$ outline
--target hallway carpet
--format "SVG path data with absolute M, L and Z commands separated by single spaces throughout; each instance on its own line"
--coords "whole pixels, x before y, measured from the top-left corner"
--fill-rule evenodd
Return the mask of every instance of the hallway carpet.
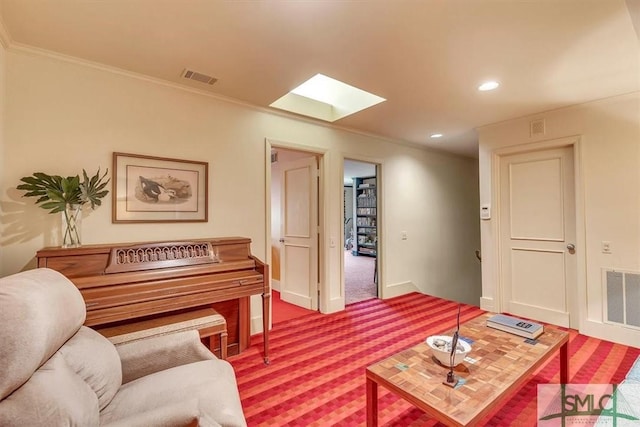
M 249 426 L 365 426 L 366 416 L 365 367 L 422 341 L 428 336 L 454 327 L 457 303 L 416 293 L 388 300 L 373 299 L 350 305 L 343 311 L 328 315 L 314 313 L 304 317 L 275 324 L 270 335 L 270 366 L 262 363 L 261 334 L 252 338 L 252 345 L 241 354 L 228 358 L 235 370 L 245 415 Z M 570 383 L 619 383 L 640 353 L 640 349 L 588 337 L 571 330 L 569 346 Z M 498 426 L 536 426 L 536 384 L 558 382 L 560 358 L 556 355 L 538 369 L 522 387 L 504 399 L 504 403 L 487 416 L 481 425 Z M 379 388 L 379 425 L 399 427 L 440 425 L 422 412 L 384 389 Z M 461 320 L 466 321 L 484 312 L 478 307 L 462 305 Z
M 349 304 L 377 297 L 377 286 L 374 280 L 376 258 L 362 255 L 358 256 L 353 256 L 350 251 L 344 250 L 344 257 L 345 291 L 345 304 Z

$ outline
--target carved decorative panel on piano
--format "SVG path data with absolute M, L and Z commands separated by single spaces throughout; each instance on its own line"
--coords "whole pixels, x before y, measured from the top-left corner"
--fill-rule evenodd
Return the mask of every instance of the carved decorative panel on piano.
M 249 299 L 251 295 L 262 295 L 262 301 L 265 363 L 268 362 L 268 336 L 270 291 L 268 266 L 250 254 L 250 239 L 239 237 L 228 237 L 177 241 L 91 245 L 76 248 L 45 248 L 37 252 L 38 267 L 47 267 L 63 273 L 78 287 L 85 301 L 87 312 L 86 325 L 96 329 L 211 306 L 226 318 L 228 331 L 228 354 L 236 354 L 248 347 L 250 335 L 250 312 Z

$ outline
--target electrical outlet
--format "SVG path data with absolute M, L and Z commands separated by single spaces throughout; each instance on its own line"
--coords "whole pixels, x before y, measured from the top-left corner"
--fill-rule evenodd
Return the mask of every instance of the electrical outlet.
M 609 241 L 602 241 L 602 253 L 609 254 L 611 254 L 612 253 L 611 242 Z

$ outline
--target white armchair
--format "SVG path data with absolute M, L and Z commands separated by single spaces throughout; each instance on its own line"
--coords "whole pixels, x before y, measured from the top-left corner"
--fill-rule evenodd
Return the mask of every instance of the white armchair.
M 95 331 L 82 325 L 86 315 L 84 302 L 77 288 L 63 275 L 51 269 L 35 269 L 0 279 L 0 386 L 0 426 L 49 426 L 68 425 L 91 426 L 246 426 L 233 369 L 228 362 L 218 359 L 199 341 L 198 331 L 189 331 L 132 342 L 115 347 L 111 342 Z

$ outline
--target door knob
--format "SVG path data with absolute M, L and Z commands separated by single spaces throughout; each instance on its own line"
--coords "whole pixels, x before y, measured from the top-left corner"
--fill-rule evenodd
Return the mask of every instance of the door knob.
M 280 238 L 279 241 L 280 243 L 284 243 L 285 241 L 285 239 L 284 238 Z
M 574 253 L 575 251 L 575 245 L 571 243 L 567 245 L 567 250 L 568 248 L 569 253 Z

